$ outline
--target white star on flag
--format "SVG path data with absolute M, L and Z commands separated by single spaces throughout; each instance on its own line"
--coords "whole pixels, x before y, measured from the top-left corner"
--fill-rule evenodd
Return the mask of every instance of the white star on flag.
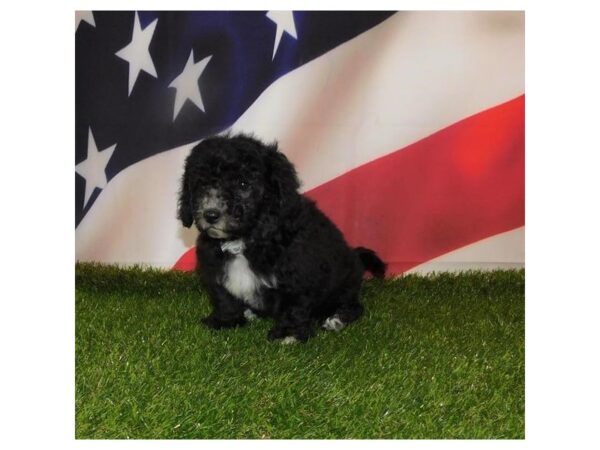
M 130 95 L 141 70 L 143 70 L 157 79 L 157 73 L 152 60 L 149 50 L 149 46 L 153 36 L 158 20 L 157 18 L 142 31 L 137 11 L 135 14 L 132 40 L 128 45 L 117 52 L 115 54 L 129 63 L 129 76 L 128 80 L 129 84 L 128 95 Z
M 82 21 L 88 22 L 87 23 L 92 26 L 95 27 L 95 22 L 94 18 L 93 13 L 92 11 L 77 11 L 75 12 L 76 24 L 76 31 Z
M 176 92 L 173 121 L 175 120 L 187 99 L 191 101 L 202 111 L 205 112 L 203 103 L 198 83 L 200 77 L 213 55 L 211 55 L 194 64 L 194 51 L 192 50 L 185 66 L 181 74 L 174 79 L 169 86 L 175 88 Z
M 295 39 L 297 39 L 297 34 L 294 20 L 293 11 L 270 11 L 265 15 L 276 24 L 276 33 L 273 51 L 272 61 L 277 51 L 284 31 L 286 32 Z
M 76 165 L 76 170 L 81 176 L 85 178 L 85 190 L 84 209 L 96 187 L 102 189 L 108 184 L 105 171 L 108 163 L 115 149 L 117 144 L 115 144 L 103 150 L 99 151 L 96 144 L 90 127 L 89 129 L 87 155 L 85 160 Z

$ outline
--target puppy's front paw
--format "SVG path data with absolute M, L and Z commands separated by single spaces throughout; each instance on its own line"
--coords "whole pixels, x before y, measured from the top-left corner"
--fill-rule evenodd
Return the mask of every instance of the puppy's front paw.
M 251 309 L 245 309 L 244 313 L 244 317 L 249 321 L 253 321 L 257 319 L 258 317 L 258 315 L 254 313 Z

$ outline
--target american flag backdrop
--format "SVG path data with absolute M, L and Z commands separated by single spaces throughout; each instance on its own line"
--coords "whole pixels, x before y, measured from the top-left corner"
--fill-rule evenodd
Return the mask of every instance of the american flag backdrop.
M 154 266 L 187 270 L 194 268 L 196 230 L 183 228 L 176 218 L 177 195 L 185 157 L 196 143 L 211 134 L 244 131 L 267 141 L 278 140 L 281 149 L 296 166 L 304 190 L 341 229 L 351 245 L 374 248 L 388 263 L 391 273 L 524 266 L 524 12 L 321 12 L 301 11 L 171 12 L 76 12 L 76 17 L 75 227 L 77 260 Z

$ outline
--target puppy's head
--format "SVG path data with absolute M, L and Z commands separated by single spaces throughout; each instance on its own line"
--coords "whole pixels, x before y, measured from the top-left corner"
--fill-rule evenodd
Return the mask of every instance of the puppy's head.
M 267 214 L 273 215 L 283 214 L 298 195 L 299 182 L 293 166 L 282 153 L 278 151 L 276 145 L 265 145 L 256 139 L 242 135 L 232 136 L 221 136 L 208 138 L 193 148 L 186 161 L 180 192 L 178 215 L 184 226 L 189 227 L 195 223 L 198 229 L 214 239 L 230 239 L 243 237 L 259 224 L 261 216 Z

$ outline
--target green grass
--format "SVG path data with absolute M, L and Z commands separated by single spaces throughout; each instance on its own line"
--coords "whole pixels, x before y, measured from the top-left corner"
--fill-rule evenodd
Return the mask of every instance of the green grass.
M 363 295 L 366 311 L 362 319 L 339 333 L 321 331 L 305 345 L 281 345 L 265 339 L 271 322 L 264 319 L 238 329 L 214 332 L 202 327 L 198 320 L 209 312 L 208 300 L 192 274 L 78 264 L 76 268 L 76 438 L 369 438 L 524 438 L 524 271 L 471 272 L 458 275 L 442 274 L 429 277 L 408 276 L 392 281 L 369 281 L 364 284 Z

